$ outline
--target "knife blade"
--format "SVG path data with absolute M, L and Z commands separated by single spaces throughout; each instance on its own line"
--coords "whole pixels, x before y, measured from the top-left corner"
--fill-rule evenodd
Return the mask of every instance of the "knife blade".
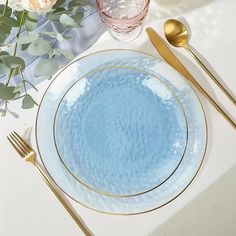
M 215 108 L 229 123 L 235 130 L 236 128 L 236 124 L 224 111 L 214 100 L 204 89 L 194 78 L 186 68 L 179 60 L 167 45 L 167 43 L 160 37 L 156 31 L 155 31 L 150 27 L 149 27 L 145 29 L 153 45 L 159 53 L 166 61 L 169 65 L 170 65 L 181 74 L 197 88 L 208 100 Z

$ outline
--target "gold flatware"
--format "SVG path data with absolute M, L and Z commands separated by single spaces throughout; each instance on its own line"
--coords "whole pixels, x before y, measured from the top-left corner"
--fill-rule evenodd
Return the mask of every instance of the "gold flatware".
M 66 201 L 63 197 L 57 190 L 51 182 L 51 181 L 41 168 L 36 161 L 36 154 L 34 150 L 30 147 L 24 139 L 19 136 L 16 132 L 12 132 L 7 138 L 12 145 L 19 154 L 25 161 L 30 162 L 34 165 L 43 178 L 46 183 L 64 207 L 84 233 L 87 236 L 92 236 L 92 234 L 87 228 L 83 222 L 79 219 L 75 212 L 71 209 Z
M 175 19 L 170 19 L 165 22 L 164 26 L 164 30 L 165 36 L 167 40 L 172 46 L 177 47 L 182 47 L 186 49 L 193 57 L 195 60 L 202 68 L 207 74 L 214 82 L 223 92 L 230 100 L 234 105 L 236 105 L 236 101 L 233 97 L 223 86 L 217 79 L 209 70 L 203 63 L 196 54 L 189 46 L 188 44 L 189 38 L 189 34 L 187 29 L 183 23 Z
M 178 59 L 175 55 L 167 45 L 165 41 L 151 28 L 150 27 L 146 29 L 146 31 L 150 39 L 154 46 L 162 57 L 166 60 L 168 64 L 172 66 L 175 69 L 194 85 L 209 101 L 217 110 L 220 114 L 222 114 L 227 121 L 231 124 L 234 129 L 236 129 L 236 124 L 221 108 L 213 99 L 202 87 L 193 77 L 185 67 Z

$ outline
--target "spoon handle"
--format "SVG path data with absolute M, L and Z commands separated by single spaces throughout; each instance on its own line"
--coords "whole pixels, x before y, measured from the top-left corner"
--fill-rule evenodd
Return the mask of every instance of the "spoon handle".
M 159 53 L 167 62 L 170 65 L 186 78 L 189 81 L 202 93 L 215 108 L 229 123 L 235 130 L 236 128 L 236 124 L 223 110 L 213 99 L 204 89 L 194 78 L 186 68 L 179 60 L 167 45 L 167 43 L 156 33 L 152 28 L 148 27 L 146 30 L 152 43 Z
M 209 70 L 202 62 L 192 49 L 187 46 L 185 47 L 188 51 L 193 57 L 196 61 L 202 68 L 207 74 L 215 83 L 223 92 L 230 100 L 236 107 L 236 101 L 233 97 L 223 86 L 215 77 Z

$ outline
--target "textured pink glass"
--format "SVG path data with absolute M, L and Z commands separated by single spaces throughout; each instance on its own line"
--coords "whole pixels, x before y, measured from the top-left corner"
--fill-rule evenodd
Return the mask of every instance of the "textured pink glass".
M 151 0 L 96 0 L 97 5 L 101 18 L 105 25 L 113 31 L 124 34 L 128 33 L 132 31 L 138 27 L 141 26 L 147 14 L 150 1 Z

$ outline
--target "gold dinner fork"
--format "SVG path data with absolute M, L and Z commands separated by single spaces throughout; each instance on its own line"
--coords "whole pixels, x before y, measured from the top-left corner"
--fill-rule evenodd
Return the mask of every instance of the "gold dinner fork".
M 26 141 L 22 138 L 14 131 L 7 138 L 9 141 L 24 160 L 30 162 L 34 165 L 41 175 L 46 183 L 64 207 L 74 220 L 84 233 L 87 236 L 92 236 L 92 234 L 87 228 L 83 222 L 79 219 L 77 215 L 70 207 L 66 201 L 63 197 L 57 190 L 51 182 L 49 178 L 44 172 L 36 161 L 36 154 L 34 150 L 28 145 Z

